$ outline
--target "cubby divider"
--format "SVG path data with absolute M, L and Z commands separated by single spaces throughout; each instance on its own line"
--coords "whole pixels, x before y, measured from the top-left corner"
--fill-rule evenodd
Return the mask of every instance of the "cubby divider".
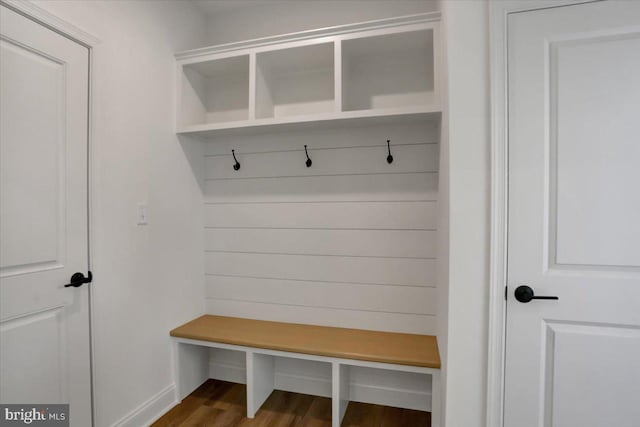
M 269 396 L 274 389 L 275 365 L 275 361 L 273 356 L 247 351 L 246 356 L 247 390 L 247 418 L 254 418 L 255 414 Z
M 332 424 L 340 426 L 346 412 L 349 402 L 349 390 L 350 386 L 349 373 L 349 366 L 336 362 L 332 362 L 332 420 L 337 420 Z

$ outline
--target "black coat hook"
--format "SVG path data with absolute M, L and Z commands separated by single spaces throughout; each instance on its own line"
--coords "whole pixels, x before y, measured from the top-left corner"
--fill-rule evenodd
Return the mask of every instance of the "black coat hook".
M 388 152 L 387 161 L 390 165 L 392 163 L 394 159 L 392 155 L 391 156 L 390 145 L 390 140 L 387 140 L 388 148 Z
M 235 156 L 235 150 L 232 149 L 232 153 L 235 163 L 233 166 L 233 168 L 236 172 L 237 171 L 240 169 L 240 164 L 237 160 Z
M 304 145 L 306 157 L 307 157 L 306 164 L 306 165 L 308 168 L 311 167 L 312 163 L 312 161 L 309 157 L 307 150 L 307 145 Z

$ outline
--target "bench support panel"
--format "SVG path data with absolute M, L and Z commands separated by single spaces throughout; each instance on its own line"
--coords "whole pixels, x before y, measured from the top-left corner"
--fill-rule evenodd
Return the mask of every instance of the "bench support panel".
M 349 389 L 350 385 L 349 372 L 349 367 L 338 362 L 332 362 L 332 427 L 340 427 L 349 403 Z
M 256 413 L 274 389 L 275 365 L 275 360 L 274 356 L 250 352 L 246 352 L 247 382 L 247 418 L 254 418 Z
M 441 414 L 441 387 L 441 374 L 439 370 L 431 374 L 432 378 L 432 391 L 431 414 L 431 427 L 442 427 Z
M 181 401 L 206 381 L 209 379 L 209 348 L 197 345 L 186 344 L 174 341 L 173 345 L 174 377 L 176 382 L 177 398 Z

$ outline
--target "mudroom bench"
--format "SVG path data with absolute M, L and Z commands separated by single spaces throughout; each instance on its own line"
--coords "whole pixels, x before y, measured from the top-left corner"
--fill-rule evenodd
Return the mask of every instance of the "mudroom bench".
M 183 399 L 209 378 L 209 348 L 215 348 L 238 351 L 246 354 L 247 417 L 252 418 L 274 389 L 275 361 L 278 357 L 308 360 L 330 364 L 332 373 L 332 427 L 339 427 L 346 411 L 349 400 L 349 371 L 352 366 L 416 374 L 431 381 L 431 427 L 439 427 L 440 358 L 435 336 L 382 332 L 267 321 L 208 315 L 204 315 L 171 331 L 173 346 L 178 399 Z

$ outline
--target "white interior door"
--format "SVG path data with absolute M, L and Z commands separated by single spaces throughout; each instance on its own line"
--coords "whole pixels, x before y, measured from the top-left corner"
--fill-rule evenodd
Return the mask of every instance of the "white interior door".
M 90 352 L 88 286 L 64 288 L 74 272 L 88 273 L 87 163 L 88 121 L 88 49 L 5 7 L 0 5 L 0 370 L 0 402 L 26 404 L 70 403 L 70 425 L 80 427 L 91 426 Z
M 636 427 L 640 425 L 640 1 L 605 1 L 510 14 L 508 22 L 509 179 L 508 280 L 505 404 L 505 427 L 553 426 L 558 427 Z M 528 285 L 537 296 L 558 296 L 558 300 L 517 301 L 515 294 L 517 287 Z M 528 300 L 526 287 L 518 291 L 521 300 Z

